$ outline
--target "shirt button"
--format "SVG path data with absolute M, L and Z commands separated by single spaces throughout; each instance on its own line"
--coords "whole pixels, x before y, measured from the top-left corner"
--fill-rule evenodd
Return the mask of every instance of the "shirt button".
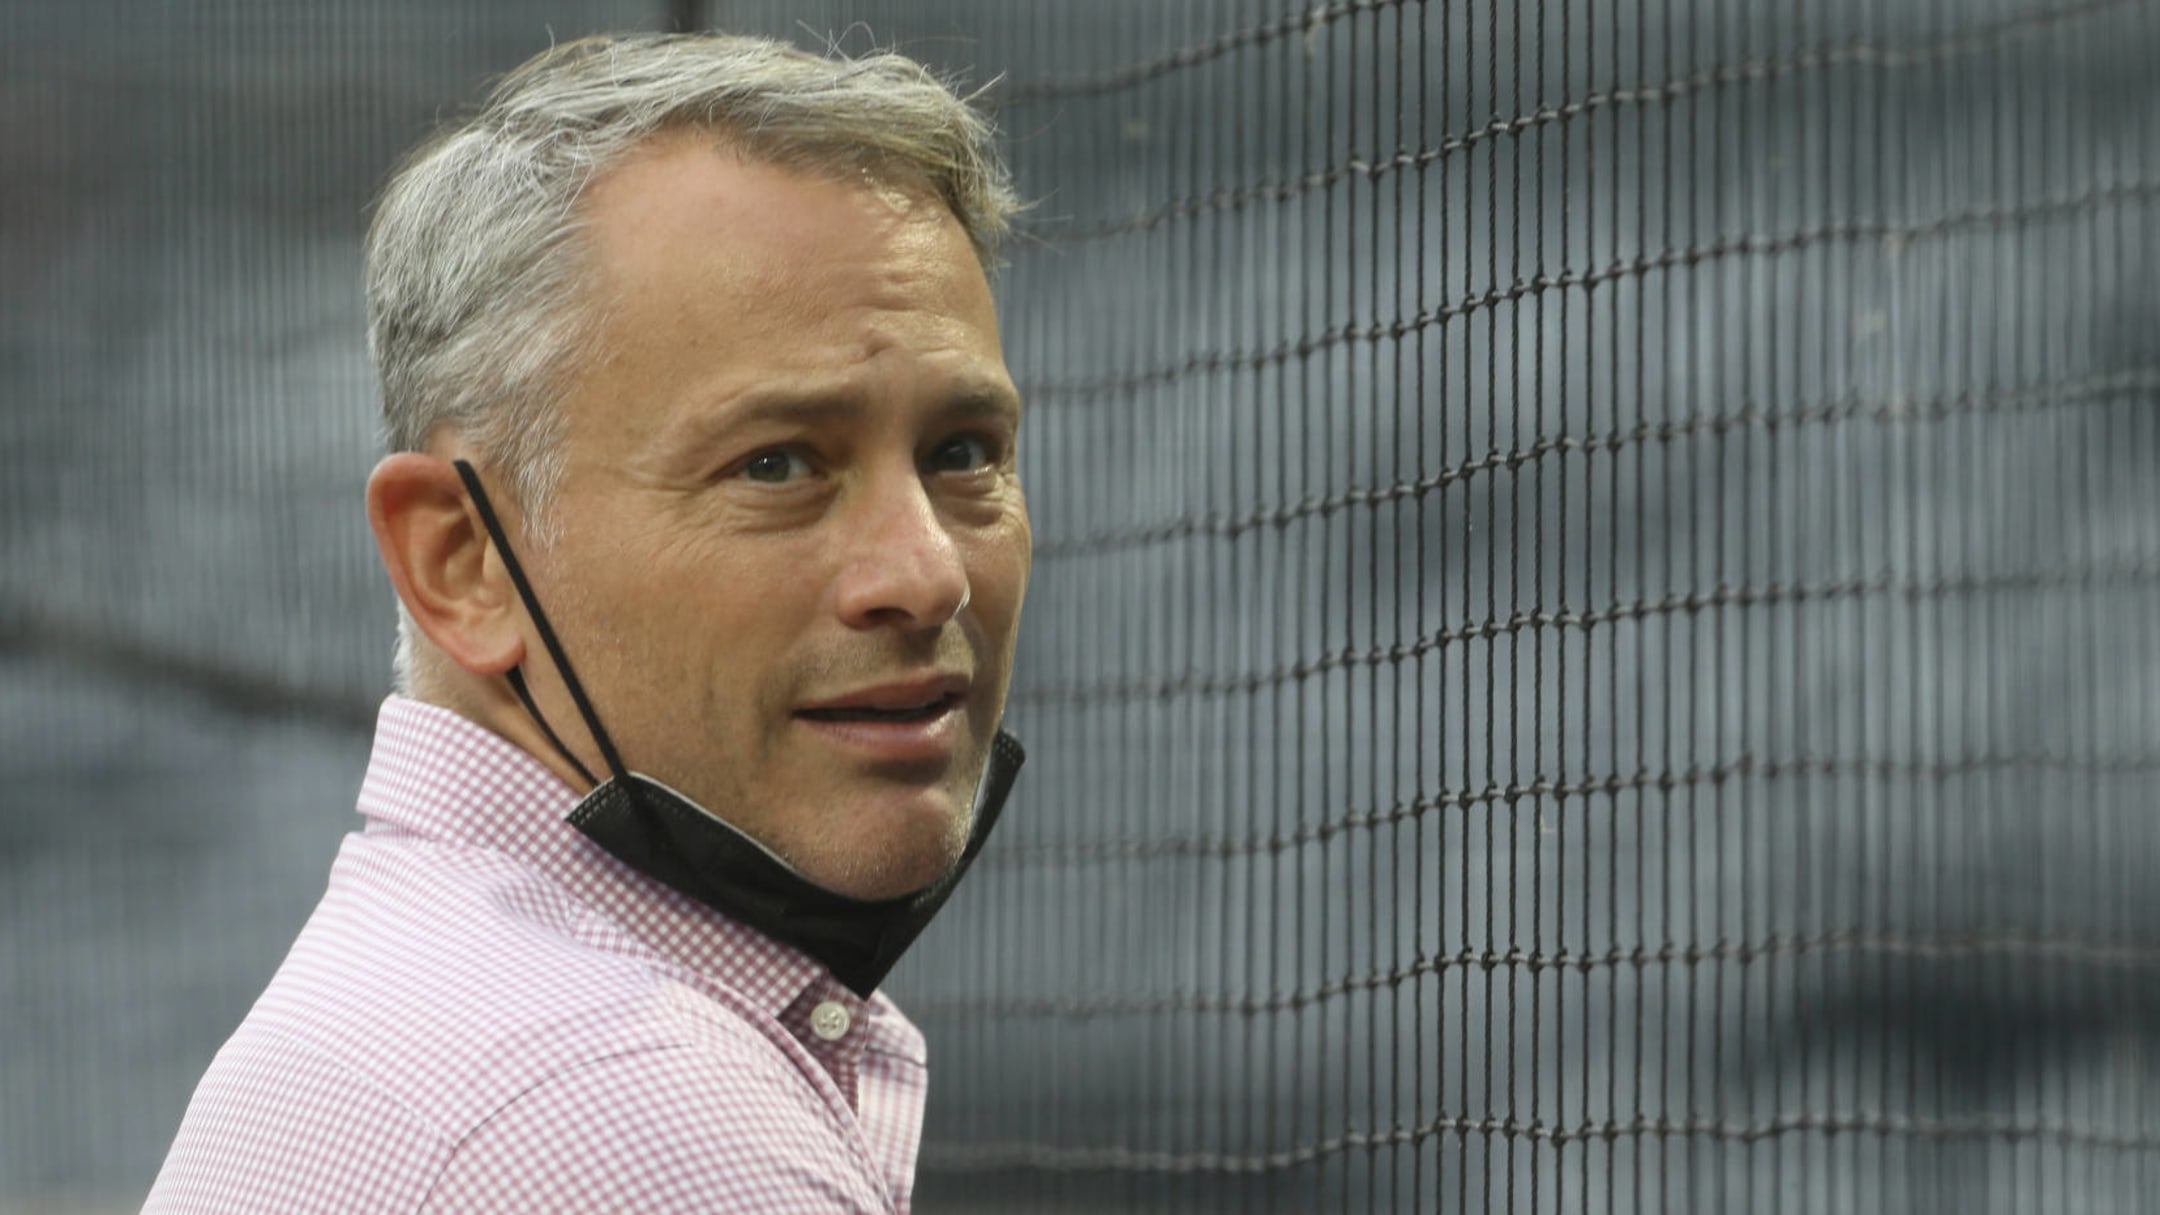
M 852 1015 L 844 1005 L 834 1001 L 827 1001 L 819 1004 L 813 1009 L 810 1019 L 811 1030 L 821 1039 L 828 1041 L 836 1041 L 845 1036 L 851 1027 Z

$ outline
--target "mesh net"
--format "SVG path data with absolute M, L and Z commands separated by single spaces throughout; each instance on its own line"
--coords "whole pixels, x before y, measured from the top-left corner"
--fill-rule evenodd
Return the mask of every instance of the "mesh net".
M 115 9 L 30 0 L 0 16 L 0 892 L 0 1199 L 142 1193 L 197 1076 L 319 894 L 386 678 L 390 610 L 356 504 L 375 441 L 356 280 L 364 201 L 438 112 L 556 36 L 685 20 L 859 48 L 886 41 L 989 86 L 1031 214 L 999 287 L 1008 358 L 1030 404 L 1024 454 L 1039 546 L 1009 723 L 1034 756 L 992 848 L 890 986 L 930 1036 L 934 1072 L 919 1201 L 922 1210 L 2135 1210 L 2160 1191 L 2160 914 L 2145 876 L 2160 855 L 2147 793 L 2160 766 L 2160 252 L 2160 6 L 2117 0 L 1336 2 L 466 4 L 396 0 Z

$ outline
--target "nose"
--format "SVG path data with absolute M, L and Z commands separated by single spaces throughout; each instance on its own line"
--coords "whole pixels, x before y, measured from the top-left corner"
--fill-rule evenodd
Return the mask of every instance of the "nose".
M 962 550 L 937 510 L 919 476 L 891 477 L 892 484 L 859 500 L 849 527 L 846 553 L 837 584 L 837 610 L 843 622 L 856 630 L 895 627 L 910 631 L 935 629 L 954 619 L 967 604 L 971 590 Z

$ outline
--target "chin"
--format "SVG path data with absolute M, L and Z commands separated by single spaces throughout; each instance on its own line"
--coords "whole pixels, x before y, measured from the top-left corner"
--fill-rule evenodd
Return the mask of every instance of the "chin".
M 865 807 L 810 851 L 816 859 L 799 867 L 805 876 L 834 892 L 860 899 L 886 899 L 911 894 L 941 879 L 955 865 L 964 849 L 972 822 L 972 805 L 956 802 L 942 790 L 927 790 L 908 800 L 910 805 Z

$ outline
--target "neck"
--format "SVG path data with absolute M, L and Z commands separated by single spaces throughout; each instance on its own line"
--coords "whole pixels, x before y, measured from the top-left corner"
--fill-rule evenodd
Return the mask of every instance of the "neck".
M 529 753 L 581 796 L 594 787 L 549 740 L 500 676 L 477 676 L 460 669 L 446 679 L 437 670 L 415 680 L 409 698 L 449 709 L 480 725 Z M 578 717 L 563 698 L 573 725 Z M 554 720 L 554 707 L 543 703 L 543 708 Z M 577 745 L 574 739 L 565 738 L 565 744 Z M 535 697 L 544 695 L 541 689 L 534 688 Z

